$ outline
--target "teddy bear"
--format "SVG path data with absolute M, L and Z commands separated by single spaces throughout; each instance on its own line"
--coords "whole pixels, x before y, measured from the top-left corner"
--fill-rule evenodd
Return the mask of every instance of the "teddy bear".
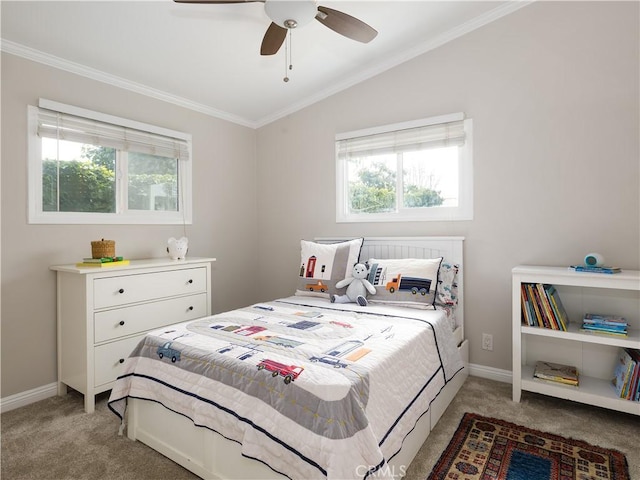
M 366 298 L 367 293 L 374 295 L 376 291 L 375 287 L 367 280 L 368 268 L 366 264 L 362 263 L 356 263 L 352 270 L 352 277 L 341 280 L 336 283 L 336 288 L 348 287 L 345 295 L 339 295 L 331 294 L 330 299 L 331 303 L 357 303 L 361 306 L 365 306 L 369 304 Z
M 188 249 L 188 239 L 185 237 L 181 237 L 180 239 L 176 239 L 172 237 L 168 239 L 168 245 L 167 250 L 169 257 L 173 260 L 185 260 Z

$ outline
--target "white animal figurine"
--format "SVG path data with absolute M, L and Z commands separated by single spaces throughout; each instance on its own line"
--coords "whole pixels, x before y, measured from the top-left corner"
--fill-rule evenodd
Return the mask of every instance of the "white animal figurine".
M 185 237 L 181 237 L 180 239 L 176 239 L 172 237 L 168 239 L 168 245 L 167 250 L 169 257 L 173 260 L 185 260 L 188 249 L 188 239 Z
M 366 298 L 367 293 L 376 294 L 376 289 L 366 278 L 368 274 L 368 269 L 366 265 L 362 263 L 356 263 L 352 270 L 352 277 L 341 280 L 336 283 L 336 288 L 341 288 L 347 286 L 346 295 L 331 295 L 330 299 L 332 303 L 357 303 L 361 306 L 365 306 L 369 304 Z

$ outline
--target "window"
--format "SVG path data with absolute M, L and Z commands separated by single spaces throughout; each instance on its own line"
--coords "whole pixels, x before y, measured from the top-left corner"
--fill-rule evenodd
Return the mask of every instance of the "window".
M 337 222 L 427 221 L 432 220 L 472 220 L 472 121 L 460 113 L 336 135 Z
M 179 224 L 191 223 L 191 135 L 41 99 L 38 107 L 28 106 L 29 138 L 29 223 L 58 224 Z

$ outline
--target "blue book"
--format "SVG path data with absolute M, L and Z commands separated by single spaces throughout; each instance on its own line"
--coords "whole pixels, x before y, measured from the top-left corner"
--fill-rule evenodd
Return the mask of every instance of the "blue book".
M 621 398 L 625 386 L 625 382 L 628 382 L 634 363 L 632 358 L 625 349 L 620 349 L 614 373 L 613 383 L 617 396 Z
M 630 348 L 626 348 L 627 353 L 632 357 L 632 359 L 635 363 L 633 374 L 633 379 L 627 399 L 636 402 L 640 400 L 640 350 Z
M 628 332 L 626 327 L 611 326 L 593 325 L 586 324 L 581 327 L 585 330 L 602 331 L 616 333 L 624 333 Z
M 627 326 L 628 324 L 624 317 L 616 315 L 586 313 L 583 320 L 584 323 L 595 324 L 614 325 L 618 325 Z
M 578 272 L 585 272 L 596 273 L 609 274 L 620 273 L 622 270 L 618 267 L 600 267 L 581 265 L 577 265 L 573 266 L 568 267 Z

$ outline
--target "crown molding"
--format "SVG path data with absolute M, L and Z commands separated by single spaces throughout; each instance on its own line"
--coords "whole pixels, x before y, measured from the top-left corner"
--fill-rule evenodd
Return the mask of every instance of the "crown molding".
M 210 116 L 255 129 L 256 125 L 254 122 L 220 110 L 177 96 L 95 69 L 16 43 L 5 39 L 1 39 L 0 50 L 4 52 L 75 74 L 110 85 L 114 86 L 192 110 Z
M 393 57 L 383 63 L 352 76 L 303 100 L 255 121 L 241 117 L 174 95 L 104 72 L 4 39 L 0 39 L 0 50 L 18 56 L 40 63 L 153 98 L 243 126 L 256 129 L 278 120 L 371 78 L 419 56 L 535 2 L 537 0 L 523 0 L 519 1 L 509 1 L 498 7 L 442 34 L 431 40 Z

